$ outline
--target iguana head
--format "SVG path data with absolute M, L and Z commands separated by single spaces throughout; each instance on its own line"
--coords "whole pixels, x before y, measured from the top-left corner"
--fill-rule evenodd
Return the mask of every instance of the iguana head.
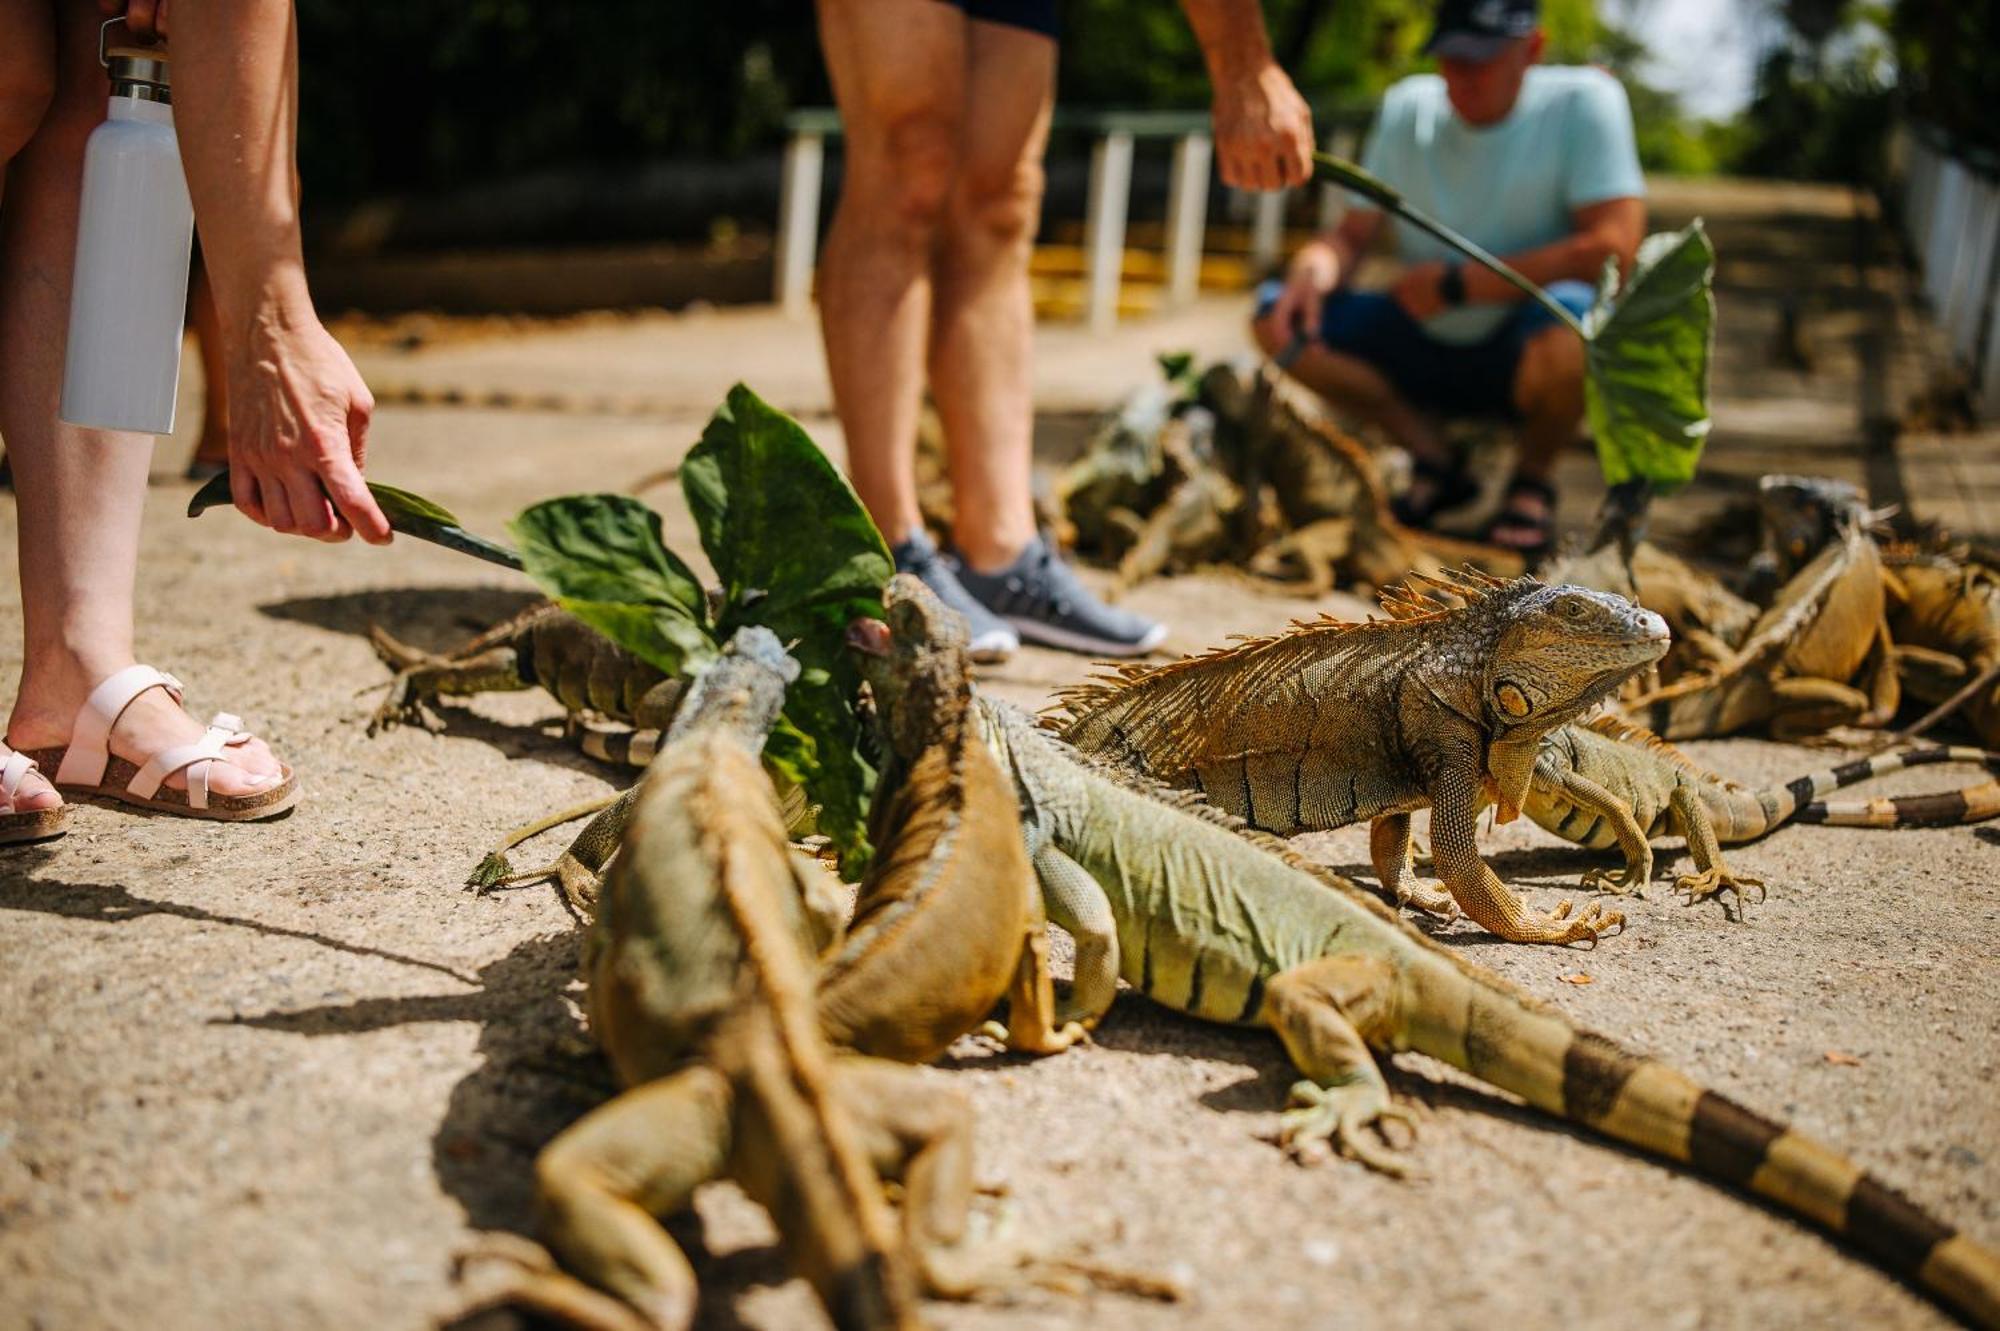
M 1779 577 L 1789 577 L 1832 541 L 1851 528 L 1869 523 L 1870 515 L 1861 492 L 1852 484 L 1831 478 L 1772 474 L 1760 478 L 1757 501 L 1766 558 L 1775 560 Z
M 724 654 L 706 667 L 689 688 L 676 711 L 663 743 L 670 743 L 701 728 L 725 727 L 754 742 L 753 747 L 761 748 L 783 707 L 787 686 L 797 678 L 801 669 L 771 630 L 762 626 L 747 626 L 736 631 L 724 649 Z
M 885 621 L 858 619 L 848 629 L 847 642 L 860 658 L 863 677 L 868 681 L 892 749 L 905 759 L 912 759 L 943 737 L 962 719 L 970 692 L 968 657 L 969 631 L 963 617 L 944 604 L 925 584 L 909 573 L 893 577 L 885 593 Z
M 1483 704 L 1491 738 L 1485 761 L 1504 823 L 1514 817 L 1526 799 L 1541 735 L 1600 703 L 1626 679 L 1664 655 L 1671 639 L 1664 619 L 1621 596 L 1570 585 L 1530 585 L 1526 591 L 1494 605 L 1501 621 L 1483 672 Z

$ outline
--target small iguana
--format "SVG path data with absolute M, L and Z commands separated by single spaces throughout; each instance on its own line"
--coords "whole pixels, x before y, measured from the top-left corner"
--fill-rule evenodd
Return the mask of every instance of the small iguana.
M 1771 475 L 1761 478 L 1758 499 L 1766 549 L 1759 561 L 1784 580 L 1774 599 L 1733 652 L 1656 690 L 1621 704 L 1625 717 L 1671 740 L 1721 736 L 1760 725 L 1778 739 L 1802 738 L 1839 725 L 1879 726 L 1894 715 L 1900 696 L 1887 621 L 1880 555 L 1869 530 L 1877 518 L 1853 486 L 1828 479 Z
M 368 728 L 370 734 L 405 723 L 437 728 L 429 706 L 442 696 L 465 697 L 484 692 L 518 691 L 541 685 L 573 718 L 587 710 L 640 728 L 663 729 L 672 715 L 683 685 L 549 601 L 528 607 L 446 655 L 432 655 L 402 643 L 377 626 L 371 626 L 370 639 L 379 657 L 396 673 Z
M 1300 859 L 1281 840 L 1250 831 L 1190 793 L 1167 791 L 1079 754 L 1007 704 L 982 700 L 988 739 L 1014 777 L 1026 832 L 1057 923 L 1078 932 L 1078 1017 L 1112 998 L 1104 967 L 1156 1001 L 1205 1020 L 1270 1028 L 1301 1073 L 1281 1133 L 1295 1150 L 1323 1140 L 1376 1169 L 1402 1174 L 1406 1162 L 1364 1135 L 1391 1120 L 1412 1126 L 1393 1101 L 1376 1056 L 1406 1050 L 1427 1054 L 1556 1116 L 1752 1193 L 1845 1240 L 1877 1263 L 1984 1325 L 2000 1327 L 2000 1255 L 1940 1222 L 1829 1148 L 1729 1100 L 1670 1067 L 1589 1031 L 1411 927 L 1344 879 Z
M 1575 916 L 1534 917 L 1481 860 L 1476 845 L 1477 814 L 1490 801 L 1510 820 L 1525 804 L 1543 735 L 1594 706 L 1667 650 L 1668 630 L 1660 617 L 1616 596 L 1522 578 L 1504 582 L 1467 569 L 1446 583 L 1411 577 L 1461 598 L 1463 605 L 1444 610 L 1409 588 L 1383 593 L 1392 619 L 1349 624 L 1328 618 L 1159 667 L 1133 667 L 1058 695 L 1067 718 L 1048 724 L 1079 748 L 1167 784 L 1199 789 L 1217 806 L 1265 830 L 1287 834 L 1373 820 L 1371 854 L 1384 888 L 1398 901 L 1449 917 L 1456 908 L 1509 942 L 1565 943 L 1597 936 L 1623 919 L 1594 905 Z M 1420 887 L 1409 874 L 1410 811 L 1430 806 L 1434 858 L 1450 897 Z
M 1079 1025 L 1056 1026 L 1042 899 L 1026 856 L 1012 789 L 985 745 L 972 710 L 967 629 L 962 618 L 919 590 L 923 584 L 907 573 L 892 580 L 885 595 L 887 621 L 859 620 L 848 632 L 874 699 L 887 762 L 871 812 L 871 840 L 879 851 L 861 884 L 845 941 L 824 959 L 818 996 L 822 1028 L 835 1045 L 903 1062 L 928 1063 L 961 1035 L 979 1026 L 1004 994 L 1009 1000 L 1008 1046 L 1033 1053 L 1059 1053 L 1084 1035 Z
M 794 857 L 757 755 L 797 668 L 767 629 L 750 628 L 701 677 L 634 803 L 626 848 L 608 875 L 584 953 L 590 1026 L 627 1091 L 560 1134 L 539 1156 L 536 1169 L 546 1236 L 571 1278 L 553 1270 L 525 1271 L 500 1299 L 583 1326 L 687 1327 L 696 1290 L 686 1259 L 652 1218 L 683 1208 L 699 1183 L 728 1176 L 770 1212 L 792 1261 L 840 1328 L 915 1327 L 917 1287 L 926 1253 L 958 1238 L 971 1196 L 970 1117 L 963 1099 L 891 1064 L 834 1054 L 818 1031 L 813 960 L 823 940 L 808 898 L 816 889 Z M 900 1235 L 876 1169 L 903 1178 L 908 1190 Z M 599 1290 L 639 1316 L 618 1321 Z
M 1618 846 L 1626 857 L 1623 870 L 1589 870 L 1582 886 L 1637 891 L 1651 879 L 1651 838 L 1677 834 L 1685 839 L 1696 870 L 1675 879 L 1688 904 L 1723 890 L 1763 889 L 1761 879 L 1734 874 L 1722 861 L 1720 846 L 1754 842 L 1788 822 L 1874 827 L 1951 826 L 2000 816 L 2000 782 L 1939 794 L 1827 803 L 1825 794 L 1906 768 L 1941 763 L 2000 764 L 2000 757 L 1975 748 L 1931 748 L 1861 759 L 1760 789 L 1750 789 L 1707 771 L 1654 734 L 1610 716 L 1558 728 L 1545 738 L 1522 811 L 1545 830 L 1577 844 L 1600 849 Z

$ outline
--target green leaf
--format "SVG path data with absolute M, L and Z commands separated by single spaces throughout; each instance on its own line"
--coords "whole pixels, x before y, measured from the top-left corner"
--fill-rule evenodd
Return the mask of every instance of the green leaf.
M 370 480 L 366 483 L 393 530 L 509 568 L 521 569 L 521 558 L 510 548 L 466 530 L 457 517 L 438 504 L 412 492 Z M 205 482 L 191 498 L 186 516 L 193 518 L 211 508 L 233 503 L 229 473 L 226 468 Z
M 664 544 L 659 515 L 638 500 L 620 494 L 574 495 L 541 502 L 523 511 L 508 527 L 520 545 L 526 571 L 558 604 L 669 675 L 686 673 L 718 654 L 717 637 L 706 621 L 704 596 L 698 579 Z
M 820 826 L 842 851 L 843 872 L 856 872 L 868 853 L 863 819 L 874 773 L 859 751 L 860 729 L 852 708 L 860 678 L 844 646 L 846 626 L 856 617 L 880 614 L 882 590 L 894 569 L 887 547 L 852 488 L 797 422 L 738 384 L 683 463 L 679 479 L 705 551 L 723 583 L 724 602 L 716 630 L 720 638 L 751 622 L 769 627 L 788 645 L 806 672 L 788 695 L 786 716 L 812 743 L 812 753 L 797 755 L 808 796 L 821 807 Z
M 1662 494 L 1678 489 L 1692 479 L 1711 426 L 1707 400 L 1715 314 L 1712 290 L 1715 254 L 1699 219 L 1682 231 L 1648 236 L 1622 289 L 1618 289 L 1615 266 L 1609 264 L 1595 303 L 1583 319 L 1587 348 L 1586 405 L 1602 471 L 1608 484 L 1644 479 Z

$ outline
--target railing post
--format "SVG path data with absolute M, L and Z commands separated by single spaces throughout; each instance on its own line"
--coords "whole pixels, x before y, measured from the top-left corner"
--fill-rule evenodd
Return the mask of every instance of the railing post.
M 1251 267 L 1258 275 L 1275 266 L 1280 256 L 1285 208 L 1290 196 L 1290 190 L 1281 190 L 1258 193 L 1255 197 L 1250 250 Z
M 811 307 L 825 140 L 820 133 L 802 131 L 794 134 L 784 151 L 775 271 L 775 300 L 786 316 L 803 317 Z
M 1108 331 L 1117 321 L 1133 148 L 1132 134 L 1113 130 L 1101 136 L 1093 151 L 1086 224 L 1086 320 L 1092 331 Z
M 1210 170 L 1211 142 L 1207 134 L 1189 133 L 1177 140 L 1173 157 L 1167 212 L 1166 246 L 1168 303 L 1175 307 L 1191 303 L 1198 294 Z

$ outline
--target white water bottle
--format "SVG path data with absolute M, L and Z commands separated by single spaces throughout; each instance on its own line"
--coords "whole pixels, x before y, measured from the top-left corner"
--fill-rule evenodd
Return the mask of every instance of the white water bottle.
M 165 434 L 173 428 L 194 219 L 173 124 L 168 53 L 157 48 L 121 47 L 105 51 L 100 33 L 100 61 L 109 70 L 112 86 L 107 120 L 91 134 L 86 151 L 60 416 L 65 422 L 86 427 Z

